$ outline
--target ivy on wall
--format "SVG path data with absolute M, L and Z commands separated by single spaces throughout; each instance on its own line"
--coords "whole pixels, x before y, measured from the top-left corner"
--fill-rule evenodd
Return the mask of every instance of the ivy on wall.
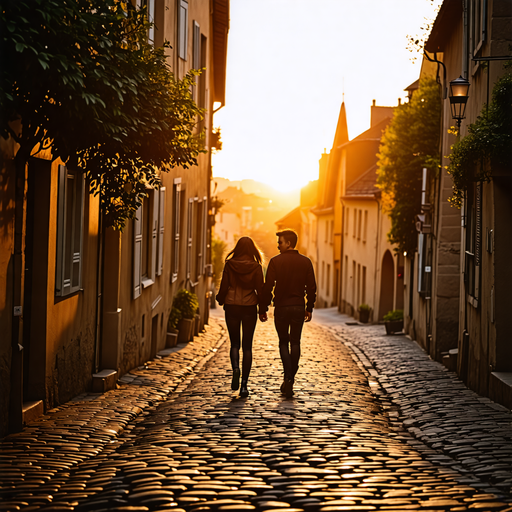
M 449 156 L 450 162 L 446 169 L 453 179 L 453 195 L 447 200 L 454 206 L 461 208 L 464 193 L 472 182 L 479 181 L 489 181 L 492 173 L 491 163 L 501 166 L 507 165 L 512 172 L 512 71 L 507 71 L 494 85 L 490 104 L 484 106 L 476 121 L 468 126 L 468 135 L 453 145 Z M 505 67 L 512 70 L 512 62 Z

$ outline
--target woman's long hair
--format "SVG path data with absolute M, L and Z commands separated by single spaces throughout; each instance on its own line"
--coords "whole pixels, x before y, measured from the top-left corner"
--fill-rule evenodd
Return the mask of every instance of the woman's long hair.
M 237 242 L 233 250 L 230 251 L 226 257 L 226 261 L 232 258 L 246 255 L 250 257 L 254 258 L 255 261 L 261 265 L 264 261 L 264 257 L 262 252 L 257 245 L 251 238 L 247 236 L 242 236 Z

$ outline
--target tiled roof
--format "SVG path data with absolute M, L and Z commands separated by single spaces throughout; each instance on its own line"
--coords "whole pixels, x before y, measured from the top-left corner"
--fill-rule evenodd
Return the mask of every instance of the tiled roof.
M 380 190 L 376 187 L 377 175 L 377 165 L 374 165 L 366 171 L 346 189 L 346 196 L 369 196 L 374 194 Z

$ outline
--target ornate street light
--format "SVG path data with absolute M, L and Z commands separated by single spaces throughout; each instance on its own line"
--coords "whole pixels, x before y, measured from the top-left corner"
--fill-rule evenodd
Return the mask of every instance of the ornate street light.
M 452 118 L 456 120 L 459 128 L 460 128 L 461 122 L 465 117 L 466 104 L 469 96 L 468 92 L 470 85 L 469 81 L 461 76 L 459 78 L 455 79 L 450 82 L 450 92 L 449 96 L 452 116 Z

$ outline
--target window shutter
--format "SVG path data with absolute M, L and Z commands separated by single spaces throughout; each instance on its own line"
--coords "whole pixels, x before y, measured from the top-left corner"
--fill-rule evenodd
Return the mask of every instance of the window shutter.
M 200 40 L 201 42 L 200 33 L 200 26 L 195 20 L 193 23 L 193 60 L 192 65 L 193 69 L 200 69 L 201 58 L 200 51 Z
M 162 187 L 159 191 L 159 205 L 158 228 L 158 246 L 157 271 L 157 275 L 160 276 L 163 270 L 163 249 L 164 241 L 165 203 L 166 188 Z
M 187 51 L 188 29 L 188 3 L 184 0 L 179 0 L 178 9 L 179 9 L 178 16 L 178 57 L 184 60 L 187 60 Z
M 187 227 L 187 279 L 190 279 L 191 275 L 191 265 L 192 251 L 192 247 L 193 239 L 192 241 L 193 225 L 193 211 L 194 199 L 190 197 L 188 204 Z
M 65 216 L 65 200 L 66 196 L 65 192 L 66 186 L 66 167 L 63 165 L 58 165 L 58 196 L 57 219 L 57 243 L 56 282 L 56 295 L 60 296 L 64 295 L 63 291 L 64 273 L 64 241 L 65 225 L 66 221 Z
M 73 200 L 72 205 L 73 209 L 72 220 L 72 238 L 71 242 L 72 252 L 70 279 L 70 293 L 80 290 L 81 286 L 82 262 L 82 254 L 84 211 L 84 188 L 85 177 L 83 174 L 75 173 L 72 179 L 67 183 L 73 187 Z M 67 187 L 68 194 L 71 189 Z
M 478 301 L 479 297 L 480 270 L 481 260 L 482 231 L 481 227 L 482 209 L 482 183 L 480 182 L 476 185 L 475 210 L 475 249 L 474 249 L 475 281 L 474 296 Z
M 174 181 L 174 201 L 173 238 L 173 273 L 172 280 L 174 281 L 178 278 L 180 255 L 180 237 L 181 215 L 181 178 L 176 178 Z
M 156 277 L 157 259 L 158 228 L 159 210 L 159 194 L 157 190 L 153 190 L 151 194 L 153 200 L 152 203 L 151 232 L 151 267 L 149 270 L 150 275 L 150 279 L 154 282 Z
M 201 273 L 205 273 L 208 262 L 207 252 L 208 250 L 208 201 L 206 195 L 203 199 L 203 268 L 201 269 Z
M 136 216 L 133 222 L 134 236 L 133 242 L 134 244 L 133 271 L 133 298 L 135 299 L 141 295 L 141 270 L 142 248 L 142 210 L 143 212 L 142 205 L 137 209 Z

